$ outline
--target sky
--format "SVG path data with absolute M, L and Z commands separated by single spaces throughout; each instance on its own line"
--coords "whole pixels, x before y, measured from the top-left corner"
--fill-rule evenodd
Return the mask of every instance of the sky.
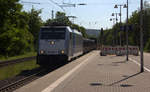
M 87 4 L 83 6 L 76 5 L 76 7 L 64 7 L 66 15 L 69 16 L 75 16 L 78 18 L 72 19 L 70 20 L 75 23 L 85 27 L 85 28 L 98 29 L 104 28 L 104 29 L 112 27 L 113 23 L 114 22 L 110 21 L 110 18 L 114 18 L 115 17 L 111 16 L 112 14 L 113 13 L 119 13 L 120 11 L 119 7 L 118 9 L 114 8 L 115 4 L 126 4 L 127 0 L 52 0 L 60 4 L 65 3 L 69 3 L 76 4 L 83 3 Z M 52 4 L 51 0 L 20 0 L 21 4 L 23 4 L 23 10 L 28 11 L 30 11 L 32 7 L 33 6 L 36 10 L 41 9 L 42 9 L 42 12 L 40 16 L 41 16 L 43 21 L 45 21 L 50 18 L 51 18 L 51 12 L 53 9 L 55 14 L 58 11 L 62 11 L 63 13 L 63 10 L 59 7 L 53 3 Z M 139 9 L 140 5 L 140 0 L 129 0 L 129 16 L 131 16 L 134 11 Z M 125 22 L 126 18 L 126 8 L 122 8 L 122 21 Z M 32 2 L 39 3 L 41 4 L 25 3 L 23 2 Z M 119 17 L 118 18 L 119 20 Z

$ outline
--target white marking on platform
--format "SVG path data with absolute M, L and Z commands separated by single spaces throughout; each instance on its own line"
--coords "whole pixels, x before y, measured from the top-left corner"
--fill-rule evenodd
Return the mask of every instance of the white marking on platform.
M 139 62 L 131 58 L 128 59 L 132 61 L 135 63 L 140 66 L 142 65 L 139 63 L 137 63 Z M 150 69 L 149 69 L 145 67 L 144 68 L 145 70 L 149 72 L 150 72 Z
M 52 92 L 57 86 L 71 75 L 78 69 L 86 63 L 92 56 L 92 54 L 90 58 L 88 58 L 81 63 L 77 66 L 64 75 L 60 78 L 58 79 L 46 88 L 43 90 L 41 91 L 44 92 Z

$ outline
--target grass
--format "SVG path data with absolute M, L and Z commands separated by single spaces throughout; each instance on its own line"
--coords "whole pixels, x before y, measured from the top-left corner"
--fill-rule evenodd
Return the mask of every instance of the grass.
M 23 55 L 15 56 L 6 58 L 4 57 L 0 57 L 0 61 L 13 60 L 17 59 L 22 58 L 33 56 L 36 56 L 36 52 L 31 52 L 27 53 Z
M 33 61 L 29 61 L 16 64 L 7 66 L 7 67 L 0 68 L 0 80 L 2 80 L 13 77 L 17 75 L 26 70 L 31 70 L 35 68 L 38 68 L 40 66 L 38 65 L 37 65 L 35 60 L 31 60 Z

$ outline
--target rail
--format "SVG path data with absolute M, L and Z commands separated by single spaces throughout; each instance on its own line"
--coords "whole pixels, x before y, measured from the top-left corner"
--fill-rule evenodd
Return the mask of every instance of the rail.
M 0 64 L 0 68 L 11 64 L 14 64 L 26 61 L 30 61 L 31 60 L 36 59 L 36 56 L 31 56 L 33 57 L 27 57 L 13 60 L 1 61 Z
M 37 75 L 38 75 L 46 71 L 47 70 L 44 69 L 40 70 L 40 71 L 29 76 L 21 79 L 12 83 L 11 83 L 8 85 L 4 86 L 0 88 L 0 92 L 11 92 L 17 88 L 20 87 L 25 84 L 32 81 L 33 80 L 37 79 Z

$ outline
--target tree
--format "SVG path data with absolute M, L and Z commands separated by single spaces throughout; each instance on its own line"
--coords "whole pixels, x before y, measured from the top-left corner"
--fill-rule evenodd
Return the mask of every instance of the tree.
M 26 51 L 30 51 L 32 48 L 33 37 L 31 33 L 28 30 L 28 21 L 29 17 L 28 17 L 26 12 L 22 12 L 21 9 L 22 9 L 22 5 L 17 2 L 20 0 L 0 0 L 0 11 L 1 9 L 0 16 L 0 21 L 1 19 L 0 26 L 0 55 L 8 56 L 12 56 L 25 53 Z
M 37 44 L 38 36 L 40 29 L 40 28 L 43 24 L 42 25 L 42 20 L 40 16 L 38 15 L 43 11 L 39 10 L 35 10 L 33 7 L 30 12 L 27 13 L 29 18 L 28 24 L 29 28 L 29 32 L 31 32 L 34 37 L 34 44 L 35 50 L 37 48 Z
M 73 29 L 77 29 L 80 33 L 81 32 L 84 38 L 87 38 L 88 37 L 85 31 L 86 29 L 83 27 L 76 24 L 72 24 L 69 26 Z
M 65 13 L 61 12 L 58 11 L 56 14 L 56 18 L 54 19 L 48 19 L 45 24 L 46 26 L 50 25 L 48 26 L 60 26 L 58 25 L 65 26 L 70 26 L 72 24 L 68 17 L 67 17 Z
M 5 31 L 9 26 L 9 24 L 10 26 L 12 22 L 14 25 L 13 20 L 17 21 L 16 20 L 12 18 L 15 18 L 16 14 L 19 13 L 22 7 L 23 6 L 17 3 L 19 0 L 0 0 L 0 8 L 1 6 L 0 11 L 1 11 L 0 14 L 0 21 L 1 19 L 0 26 L 0 31 L 1 29 L 0 33 L 5 32 Z
M 147 43 L 146 44 L 145 48 L 144 49 L 145 51 L 150 52 L 150 38 L 149 38 Z
M 137 11 L 137 10 L 133 12 L 132 15 L 129 19 L 129 25 L 128 29 L 129 27 L 128 35 L 129 39 L 128 37 L 129 45 L 133 45 L 140 46 L 140 11 Z M 144 28 L 143 26 L 144 32 L 143 30 L 144 36 L 143 42 L 144 46 L 144 50 L 146 51 L 150 51 L 150 38 L 149 40 L 150 36 L 150 7 L 148 6 L 144 6 L 146 7 L 144 11 L 144 17 L 143 15 L 144 19 Z M 113 36 L 113 31 L 114 33 L 115 29 L 119 29 L 119 26 L 116 25 L 118 24 L 114 25 L 112 29 L 108 29 L 111 31 L 105 30 L 104 33 L 104 37 L 105 41 L 104 41 L 105 43 L 103 44 L 107 44 L 111 45 L 113 44 L 110 44 L 110 42 L 109 38 L 110 40 Z M 119 33 L 117 33 L 117 36 L 119 36 Z M 124 22 L 123 25 L 126 25 Z M 123 30 L 126 31 L 126 29 Z M 124 42 L 126 41 L 124 40 L 123 40 Z M 127 26 L 126 27 L 127 29 Z M 114 38 L 113 39 L 114 41 Z

